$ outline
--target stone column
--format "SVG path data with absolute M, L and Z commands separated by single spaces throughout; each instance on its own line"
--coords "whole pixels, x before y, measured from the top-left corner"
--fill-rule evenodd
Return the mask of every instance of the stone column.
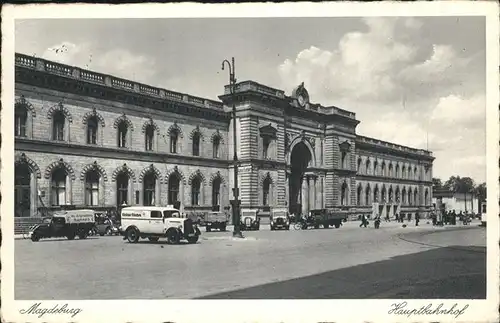
M 324 186 L 325 180 L 325 176 L 321 176 L 320 190 L 321 200 L 321 208 L 325 208 L 326 202 L 325 185 Z
M 308 210 L 307 208 L 308 200 L 307 180 L 305 176 L 304 176 L 301 181 L 301 196 L 302 212 L 303 214 L 307 214 Z
M 36 174 L 33 172 L 31 172 L 30 177 L 30 215 L 31 217 L 36 215 L 37 214 L 38 196 L 38 191 Z
M 104 180 L 102 176 L 100 176 L 99 181 L 98 201 L 98 204 L 101 205 L 105 205 L 105 187 Z
M 155 184 L 155 188 L 154 205 L 156 206 L 160 206 L 161 204 L 161 182 L 159 178 L 156 178 Z
M 185 199 L 184 196 L 184 184 L 181 179 L 179 182 L 179 193 L 178 200 L 180 203 L 180 210 L 179 210 L 181 213 L 184 212 Z
M 285 172 L 285 205 L 290 206 L 289 203 L 289 193 L 290 195 L 289 188 L 289 174 Z
M 315 178 L 313 175 L 309 175 L 308 177 L 309 195 L 309 209 L 314 209 L 316 208 L 315 197 Z
M 69 175 L 67 175 L 66 178 L 66 201 L 65 201 L 67 205 L 71 205 L 72 203 L 72 181 Z
M 134 195 L 135 193 L 135 186 L 133 182 L 133 179 L 129 177 L 128 185 L 127 198 L 127 205 L 132 206 L 130 205 L 135 205 Z

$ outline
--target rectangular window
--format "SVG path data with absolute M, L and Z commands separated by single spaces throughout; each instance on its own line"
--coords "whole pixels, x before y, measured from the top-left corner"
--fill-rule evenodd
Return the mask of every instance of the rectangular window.
M 219 144 L 218 140 L 216 141 L 214 141 L 213 146 L 213 158 L 219 158 Z
M 177 136 L 171 136 L 170 139 L 170 153 L 177 153 Z
M 193 156 L 199 156 L 200 154 L 200 146 L 199 139 L 197 138 L 193 140 L 193 148 L 192 146 L 193 150 Z
M 145 150 L 148 151 L 152 151 L 153 149 L 153 138 L 151 136 L 147 135 L 146 134 L 145 141 Z
M 64 124 L 60 123 L 57 123 L 54 128 L 54 132 L 53 134 L 54 140 L 61 141 L 65 140 L 64 139 Z
M 263 155 L 263 159 L 265 159 L 269 158 L 269 153 L 270 139 L 266 137 L 264 137 L 263 140 L 263 149 L 262 153 Z
M 21 115 L 16 115 L 15 118 L 15 136 L 24 137 L 26 137 L 26 122 L 25 118 Z
M 151 218 L 162 218 L 162 214 L 161 211 L 151 211 Z
M 97 133 L 96 129 L 92 127 L 88 127 L 87 136 L 87 143 L 90 144 L 96 144 L 97 140 Z
M 86 192 L 86 204 L 92 206 L 96 206 L 99 204 L 98 201 L 99 190 L 98 187 L 98 183 L 87 183 Z

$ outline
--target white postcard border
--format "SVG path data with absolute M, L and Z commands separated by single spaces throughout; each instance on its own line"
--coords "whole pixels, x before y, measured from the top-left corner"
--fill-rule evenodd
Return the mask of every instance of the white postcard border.
M 409 317 L 388 314 L 393 304 L 403 302 L 399 300 L 161 300 L 25 301 L 14 301 L 14 260 L 13 217 L 7 216 L 13 213 L 13 167 L 14 163 L 13 114 L 12 104 L 14 96 L 14 19 L 45 18 L 66 18 L 209 17 L 266 17 L 413 16 L 486 16 L 487 44 L 487 173 L 488 199 L 487 256 L 488 265 L 487 300 L 407 300 L 408 307 L 417 309 L 430 303 L 436 306 L 443 302 L 445 308 L 450 308 L 457 302 L 457 308 L 468 307 L 458 320 L 465 322 L 497 321 L 499 298 L 499 206 L 496 202 L 499 198 L 498 180 L 499 176 L 499 115 L 498 111 L 499 95 L 499 36 L 498 7 L 495 2 L 441 2 L 395 3 L 321 3 L 213 5 L 190 4 L 98 5 L 77 4 L 69 5 L 41 5 L 5 6 L 2 11 L 2 116 L 1 120 L 2 138 L 1 157 L 2 163 L 1 182 L 2 202 L 1 206 L 3 239 L 1 251 L 2 269 L 1 277 L 2 315 L 6 322 L 198 322 L 206 321 L 223 322 L 357 322 L 366 321 L 394 322 L 457 321 L 450 315 L 429 316 L 415 315 Z M 40 308 L 50 308 L 67 304 L 66 309 L 82 309 L 76 316 L 55 314 L 46 314 L 42 317 L 22 315 L 20 311 L 28 309 L 36 303 L 41 303 Z

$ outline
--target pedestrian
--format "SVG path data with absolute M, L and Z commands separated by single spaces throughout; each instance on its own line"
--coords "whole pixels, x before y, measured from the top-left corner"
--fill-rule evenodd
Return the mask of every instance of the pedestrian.
M 361 216 L 361 223 L 359 227 L 363 227 L 363 225 L 366 229 L 368 222 L 366 218 L 366 216 L 367 215 L 363 214 Z
M 415 215 L 415 223 L 417 227 L 419 224 L 420 218 L 420 214 L 418 210 Z
M 437 217 L 435 213 L 436 212 L 432 212 L 431 214 L 433 227 L 434 226 L 438 225 L 437 224 Z

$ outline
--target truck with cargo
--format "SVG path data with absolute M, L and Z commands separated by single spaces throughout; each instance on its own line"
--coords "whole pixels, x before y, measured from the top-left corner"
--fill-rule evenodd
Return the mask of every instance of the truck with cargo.
M 72 241 L 77 236 L 81 239 L 86 239 L 89 233 L 95 227 L 94 216 L 94 211 L 89 209 L 84 209 L 82 210 L 74 210 L 59 212 L 56 213 L 51 217 L 45 219 L 44 223 L 38 224 L 30 228 L 28 236 L 33 242 L 36 242 L 43 238 L 64 237 Z
M 226 231 L 226 229 L 228 221 L 228 217 L 226 213 L 222 212 L 208 212 L 205 216 L 204 223 L 205 221 L 206 232 L 210 232 L 213 229 L 218 229 L 221 231 Z

